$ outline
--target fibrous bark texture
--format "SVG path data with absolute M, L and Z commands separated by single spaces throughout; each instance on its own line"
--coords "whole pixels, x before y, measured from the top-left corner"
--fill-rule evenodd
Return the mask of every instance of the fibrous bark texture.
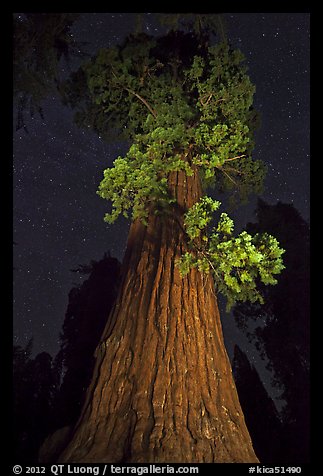
M 182 279 L 174 262 L 187 250 L 182 226 L 183 212 L 201 198 L 201 189 L 197 171 L 191 178 L 181 171 L 172 173 L 169 180 L 170 191 L 177 197 L 177 203 L 173 215 L 163 216 L 150 214 L 147 227 L 137 220 L 131 225 L 123 267 L 123 278 L 118 298 L 96 351 L 96 366 L 85 404 L 71 440 L 59 459 L 63 462 L 244 462 L 257 462 L 238 397 L 223 339 L 219 313 L 212 278 L 193 270 Z

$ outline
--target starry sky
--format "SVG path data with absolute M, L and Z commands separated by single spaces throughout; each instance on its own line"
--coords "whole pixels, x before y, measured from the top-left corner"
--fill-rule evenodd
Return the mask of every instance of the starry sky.
M 123 218 L 110 227 L 102 220 L 108 206 L 96 193 L 104 171 L 117 156 L 127 152 L 123 143 L 106 143 L 90 130 L 79 129 L 73 122 L 73 112 L 61 103 L 59 97 L 54 94 L 43 103 L 44 117 L 27 118 L 28 134 L 21 130 L 13 132 L 13 231 L 14 247 L 13 322 L 14 344 L 24 346 L 33 337 L 33 355 L 45 350 L 54 357 L 59 349 L 59 335 L 68 303 L 68 293 L 72 287 L 81 283 L 84 277 L 70 271 L 93 260 L 100 260 L 107 250 L 121 261 L 124 254 L 129 223 Z M 273 205 L 279 201 L 294 204 L 305 220 L 309 221 L 310 161 L 309 139 L 310 51 L 310 13 L 225 13 L 224 17 L 229 41 L 244 53 L 252 82 L 256 85 L 254 104 L 262 119 L 261 129 L 257 131 L 254 157 L 264 160 L 268 168 L 263 199 Z M 72 29 L 76 40 L 87 42 L 86 49 L 92 55 L 100 48 L 118 43 L 134 26 L 136 17 L 135 13 L 83 13 Z M 249 348 L 232 320 L 225 317 L 223 324 L 227 349 L 231 357 L 235 341 L 239 343 L 253 362 L 258 356 Z M 249 221 L 254 221 L 255 198 L 232 214 L 238 232 Z M 160 29 L 152 13 L 144 13 L 143 27 L 146 32 L 157 35 Z M 77 67 L 80 60 L 73 60 L 70 66 L 62 62 L 62 75 Z

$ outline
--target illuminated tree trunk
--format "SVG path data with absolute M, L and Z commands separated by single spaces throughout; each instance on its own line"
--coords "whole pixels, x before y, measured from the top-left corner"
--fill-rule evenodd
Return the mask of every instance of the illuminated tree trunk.
M 69 444 L 60 457 L 62 462 L 257 462 L 238 397 L 223 339 L 219 313 L 212 278 L 193 270 L 182 279 L 174 262 L 186 251 L 185 237 L 181 227 L 183 212 L 201 198 L 201 188 L 197 173 L 187 178 L 184 172 L 175 172 L 170 175 L 169 185 L 177 200 L 174 216 L 150 215 L 147 228 L 137 220 L 131 226 L 123 267 L 123 278 L 118 298 L 96 352 L 96 366 L 84 407 Z

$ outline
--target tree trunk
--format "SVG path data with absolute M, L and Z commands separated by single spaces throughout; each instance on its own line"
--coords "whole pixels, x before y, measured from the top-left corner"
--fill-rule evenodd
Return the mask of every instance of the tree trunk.
M 201 188 L 197 171 L 192 178 L 181 171 L 170 174 L 169 188 L 176 197 L 175 217 L 150 214 L 147 227 L 137 220 L 131 225 L 124 262 L 123 277 L 118 298 L 96 351 L 96 364 L 92 381 L 87 393 L 86 401 L 70 442 L 60 457 L 60 462 L 177 462 L 182 463 L 201 462 L 257 462 L 238 397 L 223 339 L 219 313 L 212 276 L 204 276 L 194 269 L 185 278 L 181 277 L 174 261 L 187 250 L 182 226 L 183 212 L 201 198 Z

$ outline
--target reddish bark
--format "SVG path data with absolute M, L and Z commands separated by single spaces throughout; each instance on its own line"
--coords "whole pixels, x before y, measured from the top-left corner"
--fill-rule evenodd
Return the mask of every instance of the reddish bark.
M 184 172 L 177 172 L 170 175 L 170 188 L 178 199 L 174 216 L 163 217 L 150 214 L 147 227 L 136 220 L 131 226 L 123 267 L 123 277 L 118 298 L 96 352 L 96 366 L 83 410 L 70 442 L 59 459 L 64 462 L 257 462 L 238 397 L 223 339 L 220 318 L 212 278 L 193 270 L 183 279 L 174 262 L 187 249 L 183 230 L 179 224 L 183 218 L 183 212 L 201 197 L 201 187 L 197 173 L 187 178 Z

